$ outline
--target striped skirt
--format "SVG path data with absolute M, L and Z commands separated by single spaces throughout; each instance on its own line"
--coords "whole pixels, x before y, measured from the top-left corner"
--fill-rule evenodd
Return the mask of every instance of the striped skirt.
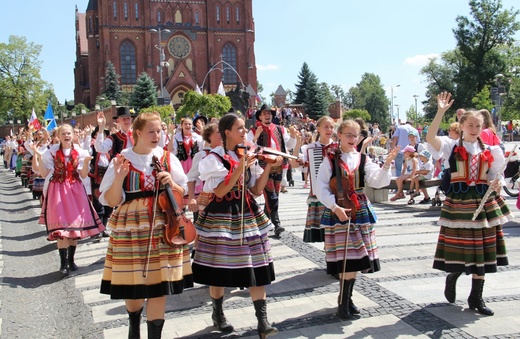
M 198 234 L 198 238 L 192 268 L 195 282 L 211 286 L 234 287 L 248 287 L 269 285 L 275 279 L 275 274 L 268 233 L 273 227 L 270 221 L 252 197 L 248 196 L 245 206 L 243 232 L 242 227 L 241 199 L 232 192 L 223 199 L 214 198 L 200 214 L 195 224 Z
M 323 215 L 321 225 L 325 233 L 325 247 L 327 267 L 327 274 L 334 274 L 348 272 L 357 272 L 372 273 L 380 270 L 380 264 L 378 254 L 374 225 L 377 219 L 373 208 L 364 194 L 357 194 L 361 207 L 357 212 L 355 222 L 351 223 L 349 230 L 347 248 L 346 264 L 343 266 L 345 251 L 346 231 L 348 226 L 348 222 L 341 222 L 330 209 L 326 209 Z
M 433 268 L 449 272 L 464 272 L 468 274 L 476 274 L 482 277 L 486 273 L 493 273 L 497 271 L 497 266 L 503 266 L 508 265 L 506 249 L 502 228 L 502 224 L 512 219 L 512 214 L 502 197 L 493 193 L 486 202 L 482 211 L 477 217 L 475 221 L 471 221 L 474 213 L 477 209 L 484 194 L 476 186 L 470 186 L 466 192 L 451 193 L 446 197 L 439 222 L 441 226 L 433 264 Z
M 193 287 L 193 281 L 191 271 L 189 249 L 188 245 L 171 247 L 163 243 L 162 239 L 163 235 L 162 227 L 165 218 L 162 212 L 157 211 L 151 249 L 146 277 L 142 275 L 145 267 L 149 238 L 149 227 L 151 220 L 149 212 L 152 199 L 142 198 L 127 202 L 120 206 L 113 212 L 108 224 L 108 228 L 112 229 L 106 256 L 100 292 L 111 295 L 111 299 L 139 299 L 160 297 L 165 295 L 182 293 L 184 288 Z
M 316 196 L 310 194 L 307 201 L 308 205 L 307 217 L 303 237 L 303 241 L 309 243 L 320 242 L 324 242 L 325 236 L 324 231 L 320 225 L 323 214 L 326 208 L 322 203 L 317 200 Z

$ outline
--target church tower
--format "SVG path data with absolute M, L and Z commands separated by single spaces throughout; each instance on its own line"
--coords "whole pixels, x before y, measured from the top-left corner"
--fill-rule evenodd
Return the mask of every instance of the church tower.
M 120 83 L 124 90 L 131 91 L 140 73 L 145 72 L 153 78 L 157 87 L 159 99 L 161 97 L 160 84 L 162 75 L 164 103 L 170 102 L 176 107 L 182 104 L 183 96 L 186 91 L 195 89 L 197 85 L 206 93 L 216 93 L 221 80 L 227 92 L 233 90 L 245 90 L 249 84 L 257 92 L 257 82 L 254 46 L 255 37 L 252 10 L 252 0 L 186 0 L 182 1 L 164 0 L 90 0 L 85 13 L 76 12 L 76 29 L 77 57 L 75 67 L 75 103 L 81 102 L 92 108 L 96 101 L 96 97 L 104 93 L 104 80 L 106 64 L 111 61 L 120 77 Z

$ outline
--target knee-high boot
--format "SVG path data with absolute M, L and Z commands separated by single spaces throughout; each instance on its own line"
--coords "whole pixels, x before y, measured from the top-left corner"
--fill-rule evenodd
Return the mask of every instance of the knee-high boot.
M 353 288 L 356 280 L 354 279 L 350 280 L 352 281 L 350 285 L 349 283 L 349 288 L 348 292 L 350 297 L 349 300 L 349 309 L 351 314 L 355 315 L 360 314 L 360 309 L 354 304 L 352 300 Z
M 76 249 L 76 246 L 69 246 L 68 249 L 68 259 L 69 269 L 72 271 L 76 271 L 78 268 L 74 261 L 74 257 Z
M 470 309 L 477 309 L 480 314 L 487 315 L 494 315 L 494 313 L 491 309 L 486 306 L 484 300 L 482 299 L 482 295 L 484 283 L 484 279 L 472 279 L 472 287 L 470 295 L 468 299 L 468 304 Z
M 266 338 L 269 336 L 274 335 L 278 332 L 277 328 L 271 326 L 268 321 L 267 318 L 266 300 L 254 300 L 255 314 L 258 321 L 258 325 L 257 329 L 260 339 Z
M 449 274 L 446 278 L 444 294 L 448 302 L 453 303 L 456 301 L 456 284 L 457 280 L 462 273 L 463 272 L 454 272 Z
M 140 331 L 141 315 L 143 308 L 142 308 L 138 311 L 134 312 L 130 312 L 127 310 L 129 317 L 129 329 L 128 338 L 131 339 L 139 339 L 140 337 Z
M 343 280 L 343 293 L 340 292 L 341 299 L 340 303 L 338 307 L 338 311 L 337 313 L 338 317 L 344 320 L 353 318 L 354 314 L 351 311 L 351 298 L 355 279 L 348 280 Z
M 212 298 L 213 310 L 212 317 L 213 325 L 223 332 L 231 332 L 235 329 L 234 328 L 227 320 L 224 314 L 223 309 L 223 297 L 219 298 L 221 299 L 216 299 Z
M 69 271 L 67 259 L 67 248 L 61 248 L 59 249 L 58 249 L 60 257 L 60 273 L 65 276 L 69 274 Z
M 147 321 L 148 339 L 161 339 L 163 324 L 164 326 L 164 319 L 159 319 L 155 320 Z

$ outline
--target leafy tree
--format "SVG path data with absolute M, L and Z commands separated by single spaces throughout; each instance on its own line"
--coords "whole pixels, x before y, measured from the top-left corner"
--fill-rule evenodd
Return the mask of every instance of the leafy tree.
M 26 120 L 30 116 L 33 106 L 37 112 L 45 109 L 47 102 L 43 92 L 46 89 L 52 89 L 47 83 L 42 80 L 40 76 L 41 62 L 39 58 L 42 46 L 27 41 L 26 37 L 11 35 L 8 40 L 8 43 L 0 43 L 0 117 L 7 120 L 7 111 L 12 112 L 12 119 Z
M 109 100 L 113 100 L 119 103 L 122 93 L 119 81 L 120 75 L 117 74 L 114 66 L 112 62 L 108 61 L 106 66 L 105 79 L 105 90 L 103 94 L 103 97 Z
M 298 76 L 299 82 L 296 86 L 296 90 L 295 97 L 293 103 L 296 104 L 302 104 L 306 101 L 307 96 L 306 92 L 309 85 L 309 82 L 314 75 L 310 70 L 307 63 L 305 61 L 302 67 Z
M 157 94 L 155 85 L 153 81 L 147 73 L 145 72 L 140 74 L 130 98 L 130 106 L 134 107 L 136 110 L 140 110 L 142 108 L 148 107 L 156 105 L 157 99 Z
M 317 79 L 315 75 L 312 73 L 307 82 L 307 87 L 305 91 L 305 98 L 304 102 L 303 102 L 306 114 L 312 119 L 318 119 L 322 116 L 328 114 L 328 109 L 329 105 L 326 100 L 323 90 L 319 84 Z
M 491 86 L 487 85 L 472 99 L 472 107 L 474 107 L 478 109 L 486 109 L 490 111 L 492 110 L 494 106 L 492 101 L 491 98 L 490 87 Z
M 366 121 L 370 121 L 371 119 L 369 112 L 363 109 L 353 109 L 346 111 L 343 115 L 343 119 L 348 120 L 346 119 L 351 119 L 353 120 L 357 118 L 361 118 Z
M 164 105 L 162 106 L 153 106 L 145 108 L 142 108 L 139 113 L 150 112 L 157 112 L 160 114 L 162 121 L 164 121 L 168 123 L 172 121 L 172 118 L 175 118 L 175 112 L 174 108 L 170 105 Z
M 377 122 L 386 130 L 390 123 L 389 118 L 388 108 L 390 104 L 390 100 L 386 96 L 385 91 L 378 76 L 372 73 L 364 73 L 362 76 L 361 81 L 354 87 L 349 90 L 348 96 L 350 103 L 350 107 L 354 109 L 359 109 L 368 111 L 371 117 L 371 122 Z
M 197 113 L 209 117 L 214 117 L 218 118 L 228 112 L 231 107 L 230 99 L 226 96 L 215 94 L 202 94 L 202 95 L 190 90 L 185 93 L 183 104 L 178 110 L 177 119 L 184 117 L 193 117 Z

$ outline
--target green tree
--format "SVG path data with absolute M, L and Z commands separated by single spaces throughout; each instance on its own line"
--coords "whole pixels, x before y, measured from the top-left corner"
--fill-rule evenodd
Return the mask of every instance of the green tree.
M 119 81 L 120 75 L 117 74 L 114 66 L 112 62 L 108 61 L 106 66 L 105 79 L 105 90 L 102 95 L 105 99 L 117 101 L 115 103 L 119 103 L 122 93 Z
M 303 102 L 306 114 L 312 119 L 318 119 L 322 116 L 328 114 L 328 108 L 329 106 L 326 100 L 325 94 L 318 81 L 315 75 L 312 73 L 307 82 L 307 87 L 305 91 L 305 98 L 304 102 Z
M 30 116 L 33 106 L 37 112 L 45 109 L 47 102 L 44 96 L 44 89 L 53 89 L 47 83 L 42 80 L 40 75 L 41 63 L 39 57 L 42 46 L 27 41 L 26 37 L 11 35 L 8 40 L 8 43 L 0 43 L 0 115 L 4 120 L 8 120 L 7 113 L 8 111 L 12 112 L 12 118 L 25 121 Z
M 190 90 L 185 93 L 183 104 L 178 110 L 177 119 L 184 117 L 193 117 L 197 113 L 209 117 L 214 117 L 218 118 L 228 112 L 231 107 L 230 99 L 226 96 L 215 94 L 202 94 L 202 95 Z
M 473 98 L 472 99 L 472 107 L 474 107 L 477 109 L 486 109 L 490 111 L 492 110 L 494 106 L 492 101 L 491 98 L 490 87 L 491 86 L 487 85 Z
M 343 115 L 343 119 L 348 120 L 348 119 L 352 119 L 353 120 L 357 118 L 361 118 L 365 121 L 370 121 L 371 119 L 369 112 L 363 109 L 353 109 L 346 111 Z
M 347 97 L 351 108 L 365 110 L 369 112 L 371 119 L 369 122 L 377 122 L 386 130 L 390 123 L 388 112 L 388 108 L 390 104 L 390 100 L 386 96 L 385 91 L 378 76 L 372 73 L 364 73 L 362 76 L 361 81 L 349 90 Z
M 143 71 L 140 75 L 137 81 L 130 98 L 130 106 L 134 107 L 138 111 L 142 108 L 148 107 L 156 105 L 157 101 L 157 94 L 155 85 L 153 81 L 147 73 Z
M 320 82 L 320 88 L 325 101 L 327 103 L 327 107 L 328 107 L 333 103 L 336 101 L 336 97 L 331 89 L 326 82 L 322 82 L 321 84 Z
M 153 106 L 145 108 L 142 108 L 139 113 L 150 112 L 157 112 L 160 114 L 162 121 L 164 121 L 168 123 L 172 121 L 172 118 L 176 117 L 175 116 L 175 112 L 174 108 L 170 105 L 165 105 L 161 106 Z
M 296 89 L 295 97 L 293 103 L 296 104 L 302 104 L 306 101 L 307 96 L 306 92 L 309 85 L 309 82 L 314 75 L 309 68 L 307 63 L 305 61 L 302 67 L 298 76 L 299 82 L 300 83 L 296 84 L 295 83 Z

